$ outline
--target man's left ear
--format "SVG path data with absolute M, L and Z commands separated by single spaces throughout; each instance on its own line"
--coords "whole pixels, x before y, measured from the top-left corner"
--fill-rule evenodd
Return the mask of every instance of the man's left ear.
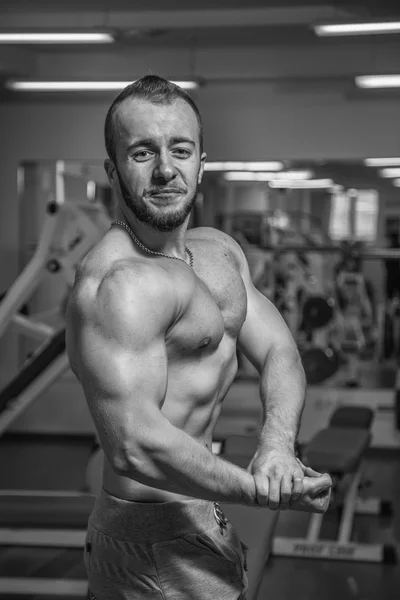
M 198 176 L 198 184 L 200 184 L 201 183 L 204 171 L 207 155 L 206 153 L 202 153 L 201 158 L 201 164 Z

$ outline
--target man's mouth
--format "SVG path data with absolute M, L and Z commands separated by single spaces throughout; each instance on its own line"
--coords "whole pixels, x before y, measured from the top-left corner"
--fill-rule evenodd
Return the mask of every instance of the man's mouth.
M 149 193 L 152 196 L 161 196 L 176 195 L 186 193 L 182 190 L 178 189 L 165 189 L 161 190 L 157 190 Z

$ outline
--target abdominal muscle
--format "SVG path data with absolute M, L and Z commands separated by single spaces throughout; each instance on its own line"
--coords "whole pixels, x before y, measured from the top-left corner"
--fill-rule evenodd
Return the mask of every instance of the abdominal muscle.
M 191 362 L 187 367 L 187 376 L 185 377 L 186 368 L 179 370 L 179 379 L 185 381 L 186 385 L 182 387 L 177 381 L 169 380 L 169 392 L 161 411 L 172 424 L 189 435 L 212 452 L 212 433 L 220 413 L 222 402 L 234 379 L 237 371 L 236 353 L 224 365 L 218 364 L 218 359 L 212 362 L 212 356 L 204 361 L 203 366 L 195 366 Z M 108 461 L 104 457 L 103 478 L 103 487 L 109 493 L 122 499 L 140 502 L 154 502 L 179 501 L 193 499 L 193 497 L 147 486 L 127 477 L 119 475 L 115 472 Z M 173 393 L 174 389 L 184 389 L 184 394 Z M 198 387 L 203 387 L 204 395 L 198 393 Z M 204 381 L 209 383 L 204 391 Z M 190 387 L 186 383 L 190 380 Z

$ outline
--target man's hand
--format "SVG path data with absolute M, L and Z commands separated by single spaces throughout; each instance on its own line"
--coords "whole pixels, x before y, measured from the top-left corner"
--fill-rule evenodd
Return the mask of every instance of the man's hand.
M 289 449 L 281 448 L 263 447 L 258 449 L 247 469 L 253 475 L 256 487 L 257 497 L 257 502 L 259 506 L 267 506 L 273 510 L 284 510 L 289 508 L 302 497 L 303 491 L 303 480 L 306 474 L 307 468 L 295 456 Z
M 301 497 L 297 500 L 291 503 L 290 508 L 293 510 L 320 513 L 324 513 L 329 506 L 331 494 L 332 480 L 328 473 L 321 474 L 308 467 L 306 469 L 306 476 L 303 480 L 303 492 Z
M 255 482 L 257 495 L 257 502 L 259 506 L 267 506 L 273 510 L 284 510 L 288 509 L 311 512 L 324 513 L 329 506 L 332 483 L 331 477 L 327 474 L 321 474 L 306 466 L 288 449 L 264 448 L 258 449 L 247 469 L 253 476 Z

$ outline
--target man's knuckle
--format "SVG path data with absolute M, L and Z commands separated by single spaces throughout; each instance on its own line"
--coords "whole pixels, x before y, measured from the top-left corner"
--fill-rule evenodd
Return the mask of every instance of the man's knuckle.
M 276 479 L 282 476 L 283 469 L 282 469 L 280 465 L 273 465 L 273 466 L 270 470 L 270 475 Z

